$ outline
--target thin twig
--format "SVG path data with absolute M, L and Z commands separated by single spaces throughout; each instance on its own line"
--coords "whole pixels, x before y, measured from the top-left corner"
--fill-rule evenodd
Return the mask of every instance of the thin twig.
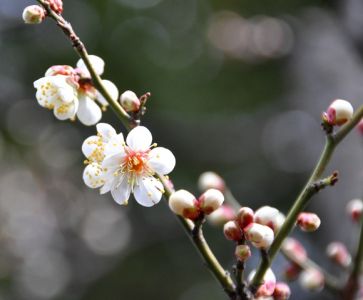
M 180 216 L 176 216 L 191 240 L 208 267 L 218 281 L 220 283 L 224 290 L 231 299 L 235 299 L 235 291 L 236 287 L 230 275 L 221 265 L 210 248 L 204 237 L 203 233 L 201 229 L 201 222 L 196 225 L 191 221 L 184 218 Z M 166 197 L 169 198 L 174 191 L 169 185 L 166 178 L 162 176 L 158 175 L 158 176 L 164 187 Z

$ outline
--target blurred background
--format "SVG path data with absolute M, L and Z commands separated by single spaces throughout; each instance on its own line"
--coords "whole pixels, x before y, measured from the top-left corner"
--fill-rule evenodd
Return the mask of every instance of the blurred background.
M 286 212 L 306 179 L 318 156 L 324 142 L 324 135 L 320 129 L 320 114 L 334 98 L 348 99 L 356 108 L 363 100 L 363 2 L 359 0 L 329 1 L 298 0 L 232 1 L 199 0 L 64 0 L 64 15 L 71 22 L 90 52 L 104 58 L 106 65 L 104 77 L 115 82 L 121 91 L 131 89 L 139 95 L 149 91 L 153 94 L 143 123 L 151 129 L 157 142 L 173 151 L 177 159 L 177 165 L 172 177 L 177 188 L 186 188 L 198 195 L 196 182 L 200 173 L 211 169 L 222 175 L 240 202 L 255 209 L 263 205 L 275 206 Z M 121 207 L 114 203 L 110 195 L 100 196 L 96 190 L 87 189 L 82 181 L 83 159 L 80 149 L 83 140 L 95 132 L 95 127 L 86 128 L 79 123 L 57 121 L 50 112 L 40 107 L 36 101 L 32 82 L 41 77 L 49 66 L 60 64 L 75 65 L 78 58 L 61 32 L 50 19 L 37 26 L 25 26 L 20 18 L 23 8 L 36 2 L 23 0 L 0 0 L 0 300 L 27 299 L 113 300 L 120 299 L 225 299 L 225 295 L 203 264 L 174 217 L 163 202 L 152 208 L 143 208 L 131 200 L 128 207 Z M 334 239 L 345 242 L 350 250 L 354 250 L 358 231 L 345 216 L 344 208 L 347 201 L 362 195 L 362 160 L 361 137 L 353 132 L 337 151 L 328 171 L 339 169 L 341 176 L 338 186 L 320 192 L 308 209 L 317 212 L 324 222 L 318 232 L 310 234 L 295 233 L 307 248 L 311 256 L 341 278 L 341 272 L 330 264 L 324 254 L 326 244 Z M 220 228 L 206 226 L 206 235 L 212 248 L 225 267 L 231 269 L 233 262 L 233 245 L 225 240 Z M 291 299 L 334 299 L 333 295 L 325 291 L 317 294 L 304 292 L 297 284 L 291 284 L 295 291 Z M 102 118 L 120 130 L 124 130 L 110 110 Z M 279 279 L 287 263 L 280 256 L 273 268 Z M 257 263 L 256 259 L 247 264 L 250 270 Z

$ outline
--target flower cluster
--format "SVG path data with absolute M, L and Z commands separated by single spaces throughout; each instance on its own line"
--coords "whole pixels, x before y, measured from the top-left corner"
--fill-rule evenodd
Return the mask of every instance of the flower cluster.
M 102 108 L 105 108 L 108 104 L 101 94 L 97 91 L 92 82 L 90 74 L 83 60 L 79 59 L 76 68 L 65 65 L 58 65 L 50 67 L 46 72 L 45 76 L 35 81 L 33 86 L 37 89 L 36 96 L 38 102 L 42 107 L 53 110 L 55 117 L 61 120 L 65 120 L 69 119 L 73 120 L 77 117 L 81 123 L 88 126 L 97 124 L 100 120 L 102 116 Z M 90 54 L 89 58 L 92 65 L 98 75 L 103 74 L 105 63 L 100 57 Z M 119 92 L 115 84 L 108 80 L 103 80 L 103 84 L 112 98 L 117 101 Z
M 100 194 L 111 192 L 113 199 L 119 204 L 127 205 L 131 192 L 139 204 L 148 207 L 155 205 L 159 202 L 164 191 L 162 183 L 154 175 L 165 175 L 171 172 L 175 165 L 175 158 L 171 151 L 162 147 L 156 147 L 156 144 L 152 144 L 152 136 L 150 132 L 146 127 L 138 126 L 130 131 L 125 141 L 122 133 L 117 134 L 113 127 L 104 123 L 99 123 L 97 126 L 97 135 L 88 137 L 84 142 L 82 146 L 82 152 L 87 158 L 86 163 L 88 164 L 83 173 L 83 179 L 86 185 L 92 188 L 100 188 Z

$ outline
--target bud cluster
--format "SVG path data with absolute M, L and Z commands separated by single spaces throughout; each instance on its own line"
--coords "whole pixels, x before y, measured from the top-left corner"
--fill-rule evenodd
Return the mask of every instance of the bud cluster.
M 222 193 L 218 190 L 214 189 L 210 189 L 205 192 L 197 199 L 194 195 L 189 192 L 185 190 L 179 190 L 175 192 L 170 196 L 169 201 L 169 207 L 174 213 L 189 219 L 195 220 L 205 215 L 209 215 L 220 207 L 224 201 L 224 197 Z
M 267 206 L 259 208 L 255 213 L 250 207 L 241 207 L 235 218 L 224 224 L 224 234 L 227 239 L 238 243 L 235 250 L 235 255 L 239 260 L 244 261 L 250 257 L 251 253 L 248 245 L 241 245 L 241 242 L 248 241 L 256 248 L 263 250 L 267 250 L 271 245 L 274 239 L 275 234 L 280 228 L 285 219 L 284 215 L 274 208 Z

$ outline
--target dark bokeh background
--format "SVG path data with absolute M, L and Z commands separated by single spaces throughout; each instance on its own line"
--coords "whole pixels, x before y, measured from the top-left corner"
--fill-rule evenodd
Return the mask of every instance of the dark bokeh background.
M 356 108 L 363 99 L 362 47 L 363 43 L 363 2 L 359 0 L 332 1 L 292 0 L 245 1 L 183 0 L 65 0 L 65 17 L 70 20 L 91 53 L 103 57 L 106 62 L 105 78 L 115 81 L 121 91 L 131 89 L 140 95 L 150 90 L 152 94 L 144 124 L 150 128 L 157 142 L 173 151 L 177 158 L 177 166 L 172 176 L 177 188 L 186 188 L 198 194 L 195 184 L 200 173 L 207 170 L 215 170 L 223 176 L 241 203 L 256 208 L 265 204 L 275 206 L 286 212 L 318 157 L 324 138 L 319 126 L 320 114 L 334 98 L 349 99 Z M 114 299 L 225 299 L 224 295 L 200 259 L 164 203 L 149 209 L 139 206 L 132 200 L 128 207 L 120 207 L 113 202 L 110 195 L 100 196 L 97 191 L 86 189 L 81 178 L 83 166 L 80 148 L 83 140 L 95 131 L 78 123 L 57 121 L 50 112 L 37 105 L 32 84 L 50 65 L 63 64 L 75 65 L 78 58 L 63 35 L 50 19 L 37 26 L 27 26 L 22 23 L 21 14 L 24 7 L 35 2 L 22 0 L 0 0 L 0 299 L 85 299 L 89 300 Z M 353 251 L 356 240 L 357 231 L 343 215 L 346 201 L 362 195 L 362 157 L 360 137 L 355 132 L 342 145 L 328 170 L 340 169 L 341 179 L 337 187 L 321 192 L 309 209 L 319 212 L 324 222 L 317 233 L 299 236 L 313 257 L 341 276 L 328 262 L 324 255 L 324 246 L 333 239 L 343 240 Z M 207 226 L 206 235 L 216 254 L 227 268 L 231 268 L 233 248 L 223 237 L 221 230 Z M 329 292 L 314 294 L 304 292 L 294 283 L 296 289 L 292 299 L 335 299 Z M 122 130 L 116 118 L 108 111 L 102 119 Z M 276 275 L 281 278 L 281 271 L 286 262 L 280 258 L 275 265 Z M 249 269 L 258 261 L 252 260 Z

